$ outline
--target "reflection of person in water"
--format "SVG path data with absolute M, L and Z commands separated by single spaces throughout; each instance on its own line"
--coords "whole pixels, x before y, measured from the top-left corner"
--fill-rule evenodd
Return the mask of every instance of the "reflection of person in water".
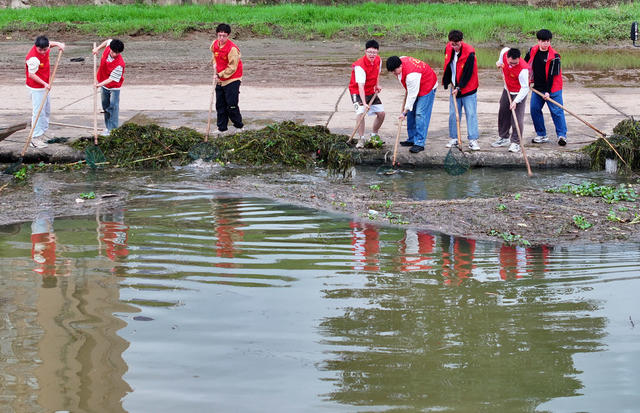
M 107 257 L 112 261 L 118 261 L 129 255 L 128 246 L 128 234 L 129 226 L 124 223 L 124 208 L 119 207 L 99 218 L 99 240 L 105 244 L 105 252 Z
M 442 257 L 443 261 L 443 270 L 442 274 L 445 279 L 445 284 L 450 284 L 454 283 L 457 285 L 461 284 L 464 279 L 472 276 L 472 271 L 475 266 L 473 264 L 476 242 L 476 240 L 459 237 L 444 236 L 442 241 L 443 249 Z M 451 239 L 453 239 L 452 252 L 451 249 Z M 453 262 L 453 265 L 451 273 L 451 265 Z
M 244 232 L 237 228 L 242 224 L 238 218 L 240 215 L 240 208 L 242 201 L 238 199 L 227 199 L 223 200 L 216 200 L 212 201 L 212 206 L 215 219 L 214 226 L 217 235 L 216 248 L 216 257 L 233 259 L 237 254 L 235 243 L 242 240 L 244 236 Z M 235 266 L 234 262 L 227 261 L 215 263 L 215 266 L 225 268 L 231 268 Z
M 527 264 L 521 248 L 514 247 L 512 246 L 502 245 L 499 253 L 500 269 L 500 277 L 504 280 L 522 278 L 521 271 L 519 268 L 519 263 L 523 266 Z
M 353 266 L 354 270 L 375 271 L 379 270 L 377 255 L 380 251 L 379 240 L 379 233 L 377 227 L 373 225 L 356 221 L 351 221 L 350 225 L 352 233 L 352 250 L 355 256 L 355 260 L 357 264 Z
M 401 266 L 400 271 L 412 271 L 433 269 L 432 265 L 427 264 L 433 257 L 429 256 L 433 253 L 435 239 L 431 234 L 425 231 L 416 231 L 408 229 L 405 233 L 405 237 L 400 242 L 400 252 Z

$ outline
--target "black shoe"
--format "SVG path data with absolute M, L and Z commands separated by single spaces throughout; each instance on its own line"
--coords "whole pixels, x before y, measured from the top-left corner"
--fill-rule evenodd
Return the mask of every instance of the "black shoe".
M 404 141 L 400 142 L 401 147 L 402 146 L 406 146 L 407 147 L 415 145 L 411 142 L 407 140 L 408 141 Z
M 414 145 L 408 150 L 412 153 L 417 153 L 423 151 L 424 151 L 424 146 L 416 145 Z
M 559 137 L 558 140 L 558 145 L 560 146 L 564 146 L 568 143 L 567 142 L 565 137 Z

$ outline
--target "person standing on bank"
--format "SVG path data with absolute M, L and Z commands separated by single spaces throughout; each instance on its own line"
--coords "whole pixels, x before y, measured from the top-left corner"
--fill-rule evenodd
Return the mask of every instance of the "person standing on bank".
M 223 23 L 217 26 L 216 30 L 217 38 L 213 42 L 210 48 L 213 55 L 212 60 L 214 64 L 214 78 L 216 97 L 217 127 L 219 132 L 225 132 L 228 128 L 228 123 L 230 119 L 235 128 L 241 131 L 244 125 L 238 104 L 239 102 L 239 90 L 243 73 L 243 66 L 239 49 L 229 38 L 231 31 L 230 25 Z
M 424 150 L 435 96 L 438 84 L 436 74 L 428 64 L 412 57 L 406 56 L 392 56 L 387 59 L 386 65 L 388 72 L 393 72 L 406 90 L 406 98 L 405 105 L 399 119 L 407 118 L 407 126 L 408 140 L 399 143 L 403 146 L 410 146 L 410 153 L 418 153 Z
M 365 55 L 353 63 L 349 89 L 354 106 L 357 118 L 363 116 L 367 105 L 375 93 L 379 93 L 381 90 L 379 83 L 379 75 L 381 71 L 382 63 L 381 59 L 378 54 L 379 50 L 379 43 L 375 40 L 368 40 L 365 45 Z M 385 117 L 384 107 L 378 95 L 376 98 L 368 109 L 368 116 L 376 116 L 372 127 L 371 138 L 375 137 L 379 137 L 378 133 Z M 364 135 L 365 125 L 363 118 L 358 127 L 357 133 L 359 138 L 355 148 L 363 148 L 366 140 Z
M 563 101 L 562 92 L 563 85 L 560 56 L 551 46 L 552 32 L 543 28 L 536 33 L 538 44 L 530 49 L 525 58 L 531 69 L 530 78 L 533 82 L 533 88 L 544 95 L 544 98 L 532 93 L 530 105 L 531 116 L 537 136 L 533 138 L 533 143 L 544 143 L 548 142 L 542 109 L 546 103 L 549 109 L 556 131 L 557 141 L 560 146 L 565 146 L 567 142 L 567 127 L 563 109 L 549 102 L 550 98 L 562 105 Z
M 46 36 L 39 36 L 35 39 L 35 43 L 26 56 L 25 62 L 26 82 L 26 86 L 30 90 L 32 105 L 32 118 L 31 122 L 33 125 L 39 109 L 47 90 L 51 87 L 49 82 L 50 76 L 50 61 L 49 56 L 51 47 L 58 47 L 62 52 L 66 44 L 59 42 L 50 42 Z M 48 146 L 44 140 L 45 134 L 49 127 L 50 107 L 50 96 L 47 95 L 46 100 L 33 132 L 33 137 L 31 141 L 31 146 L 35 148 L 44 148 Z
M 119 111 L 120 89 L 124 81 L 125 62 L 121 54 L 124 49 L 124 45 L 122 41 L 118 39 L 107 39 L 92 50 L 95 55 L 103 48 L 105 49 L 100 60 L 100 64 L 96 76 L 95 88 L 101 88 L 101 102 L 104 113 L 105 127 L 105 131 L 100 135 L 105 136 L 109 135 L 111 131 L 119 126 Z
M 496 66 L 502 69 L 505 86 L 499 102 L 498 123 L 498 132 L 499 138 L 490 145 L 493 147 L 498 147 L 505 146 L 510 143 L 508 151 L 516 153 L 520 151 L 520 140 L 517 131 L 515 121 L 512 115 L 514 109 L 521 135 L 523 132 L 523 122 L 526 100 L 529 90 L 529 73 L 528 66 L 521 57 L 521 53 L 519 49 L 506 47 L 501 50 Z M 508 92 L 511 96 L 511 100 L 509 100 Z
M 472 151 L 480 150 L 478 143 L 479 134 L 478 129 L 477 106 L 478 73 L 474 47 L 463 42 L 463 32 L 453 29 L 448 36 L 449 41 L 445 48 L 443 84 L 445 91 L 451 83 L 452 87 L 450 97 L 449 120 L 449 132 L 450 140 L 446 147 L 451 147 L 457 144 L 457 137 L 456 114 L 453 97 L 456 97 L 459 114 L 464 107 L 467 127 L 469 147 Z

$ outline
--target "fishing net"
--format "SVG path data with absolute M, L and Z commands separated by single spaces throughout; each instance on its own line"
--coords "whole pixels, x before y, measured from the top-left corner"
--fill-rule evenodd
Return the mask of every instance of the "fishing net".
M 88 165 L 93 169 L 99 168 L 103 166 L 106 162 L 106 158 L 104 154 L 101 150 L 98 145 L 90 145 L 85 148 L 85 159 Z
M 188 154 L 191 159 L 196 160 L 201 159 L 208 162 L 213 161 L 217 159 L 219 155 L 219 150 L 216 145 L 211 142 L 201 142 L 191 147 Z
M 447 173 L 455 176 L 463 174 L 470 169 L 470 162 L 463 151 L 456 145 L 451 147 L 445 158 L 444 163 L 444 168 Z

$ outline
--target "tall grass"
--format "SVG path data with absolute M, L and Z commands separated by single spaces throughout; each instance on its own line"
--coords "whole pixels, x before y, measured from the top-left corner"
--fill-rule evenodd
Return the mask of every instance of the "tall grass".
M 508 43 L 531 39 L 539 28 L 549 28 L 554 34 L 554 40 L 567 43 L 588 44 L 603 44 L 628 38 L 630 22 L 640 18 L 640 2 L 636 2 L 598 9 L 564 8 L 555 9 L 497 4 L 439 4 L 435 3 L 409 4 L 368 3 L 355 5 L 323 6 L 304 4 L 287 4 L 271 6 L 195 5 L 173 6 L 148 6 L 142 5 L 38 7 L 27 9 L 4 9 L 0 15 L 0 30 L 7 32 L 14 30 L 46 30 L 48 24 L 61 21 L 70 29 L 102 35 L 124 35 L 139 32 L 154 34 L 174 33 L 177 37 L 192 30 L 211 30 L 218 22 L 229 22 L 234 28 L 245 28 L 257 35 L 268 36 L 273 34 L 276 27 L 279 35 L 296 38 L 338 38 L 342 36 L 359 37 L 377 36 L 389 39 L 444 39 L 451 29 L 463 30 L 468 41 L 479 43 Z

